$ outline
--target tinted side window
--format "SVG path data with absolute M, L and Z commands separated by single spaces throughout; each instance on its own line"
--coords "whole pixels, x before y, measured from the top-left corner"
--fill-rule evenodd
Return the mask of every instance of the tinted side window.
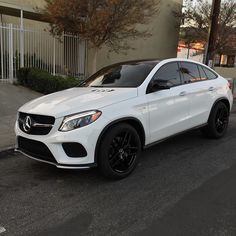
M 182 75 L 184 82 L 185 83 L 190 83 L 198 81 L 202 80 L 201 79 L 199 72 L 198 67 L 196 64 L 192 63 L 184 62 L 180 62 L 180 71 Z
M 216 79 L 217 77 L 218 76 L 211 71 L 205 67 L 203 67 L 203 69 L 208 79 Z
M 208 79 L 203 69 L 203 67 L 198 65 L 199 70 L 200 74 L 201 80 L 208 80 Z
M 167 85 L 170 87 L 176 86 L 181 84 L 181 79 L 179 71 L 179 68 L 177 63 L 173 62 L 174 63 L 169 63 L 161 67 L 156 73 L 153 78 L 153 80 L 158 80 L 167 81 Z

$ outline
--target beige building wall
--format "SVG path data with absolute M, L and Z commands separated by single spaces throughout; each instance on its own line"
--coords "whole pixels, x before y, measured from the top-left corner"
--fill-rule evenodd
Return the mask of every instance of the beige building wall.
M 35 21 L 36 20 L 23 19 L 24 24 L 24 28 L 34 29 L 49 30 L 49 24 L 43 22 Z M 3 15 L 2 18 L 2 22 L 4 23 L 8 23 L 9 25 L 9 23 L 20 26 L 20 19 L 19 17 L 9 16 Z
M 222 76 L 226 78 L 232 78 L 236 79 L 236 68 L 231 68 L 219 67 L 215 67 L 215 71 L 221 75 Z
M 176 19 L 173 14 L 173 10 L 181 9 L 181 6 L 184 0 L 161 0 L 160 10 L 158 15 L 155 17 L 153 17 L 153 20 L 149 25 L 143 26 L 146 31 L 147 27 L 152 34 L 151 38 L 143 39 L 130 40 L 130 44 L 134 49 L 128 50 L 125 54 L 119 53 L 109 53 L 109 49 L 105 47 L 100 50 L 98 54 L 97 61 L 97 69 L 113 63 L 129 60 L 144 59 L 165 58 L 176 57 L 177 53 L 177 49 L 179 29 L 179 23 Z M 46 2 L 43 0 L 8 0 L 6 4 L 10 4 L 27 9 L 35 10 L 37 7 L 42 8 Z M 24 23 L 25 27 L 34 28 L 48 28 L 48 24 L 40 22 L 24 19 Z M 87 63 L 87 71 L 89 75 L 92 73 L 92 64 L 93 50 L 88 48 Z M 8 16 L 3 15 L 3 22 L 10 23 L 19 24 L 20 19 L 16 17 Z M 0 6 L 3 1 L 0 0 Z
M 183 2 L 182 0 L 161 0 L 161 6 L 159 14 L 154 18 L 150 25 L 144 27 L 149 29 L 152 34 L 151 38 L 144 39 L 130 40 L 130 45 L 136 49 L 134 50 L 128 50 L 125 54 L 109 53 L 107 48 L 105 47 L 99 52 L 97 60 L 97 69 L 113 63 L 129 60 L 143 59 L 164 58 L 169 58 L 177 56 L 177 49 L 179 34 L 179 23 L 176 19 L 173 14 L 173 10 L 180 9 Z M 88 55 L 88 62 L 90 62 L 93 55 L 93 51 L 94 50 L 90 49 Z M 88 71 L 91 75 L 92 67 L 91 63 L 88 63 Z
M 31 9 L 35 9 L 37 7 L 43 7 L 45 5 L 45 1 L 43 0 L 1 0 L 0 3 L 1 5 L 1 3 L 6 4 L 13 5 L 24 8 L 27 9 L 25 8 Z
M 16 25 L 20 25 L 20 9 L 21 9 L 25 11 L 33 12 L 37 10 L 37 8 L 43 8 L 45 4 L 45 1 L 43 0 L 4 0 L 2 1 L 0 0 L 0 6 L 2 6 L 12 8 L 19 9 L 19 13 L 18 17 L 12 16 L 10 16 L 3 14 L 1 16 L 0 22 L 7 23 L 11 23 Z M 24 26 L 28 28 L 38 28 L 43 29 L 48 27 L 48 24 L 41 22 L 32 20 L 24 19 Z

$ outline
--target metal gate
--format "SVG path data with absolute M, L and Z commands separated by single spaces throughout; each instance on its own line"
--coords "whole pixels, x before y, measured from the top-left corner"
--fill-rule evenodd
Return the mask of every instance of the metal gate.
M 83 78 L 85 76 L 86 48 L 86 43 L 80 39 L 77 35 L 66 33 L 59 38 L 55 38 L 48 32 L 42 29 L 21 28 L 20 26 L 11 24 L 0 24 L 0 81 L 12 82 L 16 77 L 17 70 L 21 67 L 36 67 L 45 70 L 54 75 L 63 75 Z

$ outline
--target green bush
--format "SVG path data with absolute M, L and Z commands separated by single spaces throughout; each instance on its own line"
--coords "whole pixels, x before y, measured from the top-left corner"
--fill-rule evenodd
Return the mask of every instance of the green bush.
M 47 94 L 55 92 L 73 87 L 79 86 L 81 82 L 81 80 L 71 77 L 54 76 L 47 72 L 46 71 L 35 68 L 20 68 L 17 73 L 17 77 L 18 83 L 38 92 L 45 94 Z
M 27 82 L 28 74 L 30 70 L 30 68 L 19 68 L 21 69 L 17 70 L 17 72 L 16 72 L 18 84 L 25 86 L 27 85 Z

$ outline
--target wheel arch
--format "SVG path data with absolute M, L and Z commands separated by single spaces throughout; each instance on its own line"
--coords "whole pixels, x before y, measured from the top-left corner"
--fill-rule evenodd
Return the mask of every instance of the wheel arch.
M 106 126 L 105 127 L 100 134 L 97 141 L 95 149 L 95 163 L 98 164 L 98 154 L 99 148 L 101 141 L 101 140 L 103 136 L 109 129 L 110 128 L 115 125 L 122 123 L 126 123 L 130 125 L 135 128 L 139 135 L 141 141 L 142 147 L 142 149 L 145 145 L 146 136 L 144 128 L 141 122 L 141 121 L 136 118 L 132 117 L 124 117 L 126 118 L 121 118 L 114 121 L 113 121 Z
M 227 107 L 229 112 L 230 112 L 230 104 L 229 100 L 225 97 L 220 97 L 222 98 L 218 98 L 214 103 L 211 109 L 211 111 L 212 111 L 216 104 L 220 102 L 223 102 L 226 106 Z

